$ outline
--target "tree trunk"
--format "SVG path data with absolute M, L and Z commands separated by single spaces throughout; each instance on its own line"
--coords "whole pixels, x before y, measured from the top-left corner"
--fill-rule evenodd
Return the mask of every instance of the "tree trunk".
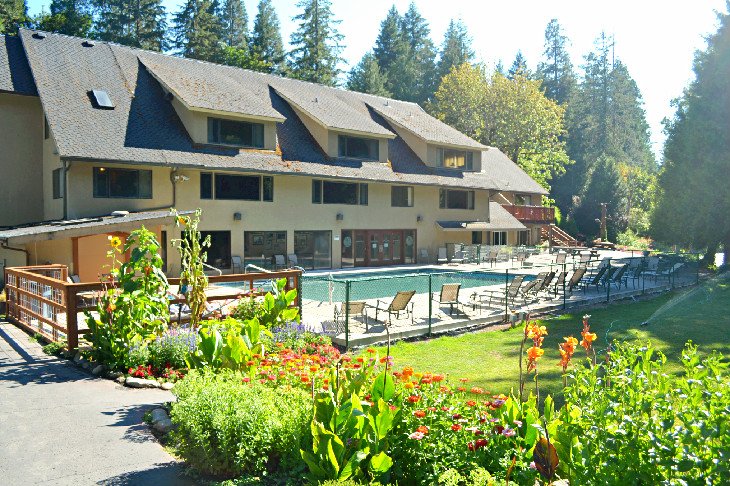
M 730 233 L 728 233 L 725 237 L 723 244 L 723 256 L 724 254 L 723 266 L 727 269 L 730 264 Z
M 719 248 L 719 244 L 715 243 L 709 245 L 705 254 L 700 262 L 701 267 L 707 267 L 715 262 L 715 256 Z

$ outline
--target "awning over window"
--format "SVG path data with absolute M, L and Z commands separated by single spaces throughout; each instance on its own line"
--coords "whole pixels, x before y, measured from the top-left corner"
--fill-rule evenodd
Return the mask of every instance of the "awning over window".
M 124 214 L 117 216 L 108 216 L 70 220 L 45 222 L 33 225 L 28 225 L 4 230 L 0 230 L 0 241 L 12 245 L 18 245 L 36 241 L 78 237 L 113 232 L 127 232 L 137 229 L 144 223 L 148 226 L 155 224 L 170 224 L 174 221 L 168 210 L 163 211 L 152 211 Z M 192 213 L 188 211 L 180 214 Z
M 498 203 L 490 202 L 490 221 L 437 221 L 436 225 L 444 231 L 497 231 L 524 230 L 528 228 L 518 220 Z

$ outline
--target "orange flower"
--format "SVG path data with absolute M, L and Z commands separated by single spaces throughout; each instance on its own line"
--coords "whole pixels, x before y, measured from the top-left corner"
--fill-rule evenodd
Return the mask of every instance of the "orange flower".
M 416 403 L 420 401 L 420 396 L 416 395 L 410 395 L 407 400 L 411 403 Z
M 472 387 L 470 391 L 471 393 L 476 394 L 483 394 L 484 392 L 484 390 L 482 388 L 478 387 Z
M 579 343 L 587 350 L 585 351 L 590 351 L 593 342 L 597 339 L 597 335 L 588 331 L 582 331 L 581 333 L 583 337 L 583 340 Z
M 421 410 L 417 410 L 413 412 L 413 415 L 418 418 L 424 418 L 426 415 L 425 411 Z
M 527 353 L 528 355 L 528 359 L 534 361 L 541 357 L 544 353 L 544 350 L 538 347 L 532 346 L 534 347 L 529 348 Z
M 453 424 L 451 427 L 451 428 L 453 431 L 457 431 L 461 430 L 462 426 L 463 425 L 457 424 Z
M 404 387 L 407 389 L 413 389 L 415 385 L 411 382 L 408 382 L 404 384 Z
M 373 348 L 367 348 L 366 351 L 369 354 L 373 354 L 377 351 Z
M 561 355 L 561 359 L 558 366 L 562 366 L 564 372 L 565 372 L 575 350 L 576 345 L 578 344 L 578 340 L 571 336 L 567 336 L 569 337 L 564 337 L 565 342 L 560 344 L 559 345 L 559 350 Z
M 432 378 L 433 382 L 440 382 L 444 380 L 445 379 L 445 375 L 441 374 L 434 374 Z
M 416 431 L 426 435 L 429 433 L 429 428 L 423 424 L 416 429 Z
M 177 221 L 179 225 L 183 225 L 183 226 L 187 225 L 187 219 L 181 216 L 178 216 Z

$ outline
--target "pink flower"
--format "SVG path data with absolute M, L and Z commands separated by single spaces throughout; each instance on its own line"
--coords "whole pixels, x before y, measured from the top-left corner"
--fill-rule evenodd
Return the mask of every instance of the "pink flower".
M 529 464 L 529 468 L 532 470 L 536 470 L 537 469 L 535 461 L 533 461 Z
M 502 431 L 502 435 L 506 436 L 507 437 L 511 437 L 515 435 L 517 435 L 516 434 L 515 430 L 508 427 Z
M 522 427 L 523 423 L 523 422 L 519 420 L 515 420 L 514 423 L 517 427 Z
M 424 434 L 420 432 L 416 431 L 409 435 L 409 438 L 412 439 L 416 440 L 420 440 L 424 438 Z

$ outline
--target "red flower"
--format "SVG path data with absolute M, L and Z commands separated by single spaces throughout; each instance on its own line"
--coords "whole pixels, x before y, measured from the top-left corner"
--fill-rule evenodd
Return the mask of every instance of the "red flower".
M 424 418 L 426 415 L 425 411 L 421 410 L 417 410 L 413 412 L 413 415 L 418 418 Z
M 452 431 L 458 431 L 462 429 L 462 425 L 458 424 L 453 424 L 451 427 Z
M 470 400 L 466 402 L 466 404 L 467 406 L 472 407 L 476 406 L 476 401 L 472 400 Z
M 429 428 L 426 426 L 422 425 L 418 427 L 416 431 L 421 433 L 425 435 L 429 433 Z
M 411 403 L 416 403 L 420 401 L 420 396 L 416 395 L 411 395 L 408 397 L 408 401 Z

